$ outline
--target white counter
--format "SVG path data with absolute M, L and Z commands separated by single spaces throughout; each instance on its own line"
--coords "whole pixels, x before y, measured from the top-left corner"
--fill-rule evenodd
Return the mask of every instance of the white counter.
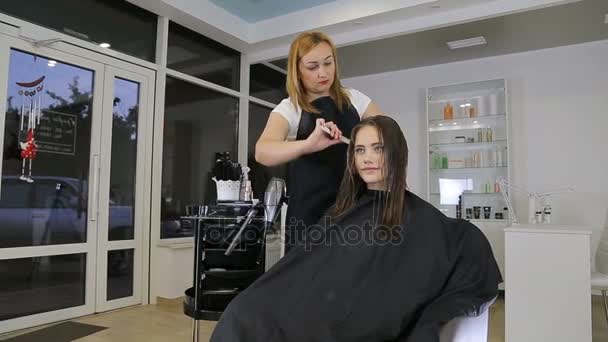
M 513 226 L 505 229 L 505 279 L 506 283 L 505 296 L 505 333 L 507 342 L 537 341 L 566 342 L 591 342 L 591 320 L 590 259 L 591 231 L 581 227 L 544 225 L 521 225 Z

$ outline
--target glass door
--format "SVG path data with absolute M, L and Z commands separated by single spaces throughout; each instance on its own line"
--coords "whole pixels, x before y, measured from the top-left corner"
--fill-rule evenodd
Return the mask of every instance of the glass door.
M 2 145 L 0 152 L 1 179 L 0 186 L 0 284 L 0 333 L 45 323 L 93 313 L 95 309 L 95 275 L 97 242 L 99 174 L 104 64 L 45 48 L 33 48 L 30 43 L 0 35 L 0 134 Z
M 150 178 L 152 146 L 151 142 L 154 72 L 143 68 L 129 65 L 127 70 L 110 65 L 113 61 L 101 56 L 99 61 L 70 54 L 52 48 L 34 47 L 31 43 L 0 34 L 0 212 L 0 333 L 39 325 L 147 302 L 148 291 Z
M 150 143 L 146 143 L 146 132 L 152 121 L 152 105 L 148 102 L 153 96 L 151 92 L 151 80 L 142 75 L 108 66 L 105 73 L 104 98 L 103 110 L 104 114 L 102 133 L 103 140 L 101 151 L 102 176 L 100 180 L 100 203 L 106 204 L 100 207 L 98 240 L 97 303 L 97 311 L 104 311 L 142 303 L 143 262 L 147 254 L 143 244 L 145 230 L 149 225 L 149 215 L 146 211 L 149 194 L 149 178 L 145 175 L 151 170 L 146 167 L 146 155 L 151 152 Z

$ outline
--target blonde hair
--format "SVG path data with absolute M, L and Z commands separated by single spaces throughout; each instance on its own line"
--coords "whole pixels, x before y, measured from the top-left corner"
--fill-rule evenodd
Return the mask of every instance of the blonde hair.
M 335 66 L 334 78 L 330 90 L 330 94 L 333 98 L 339 110 L 351 104 L 347 90 L 340 84 L 339 71 L 336 47 L 328 36 L 324 33 L 317 31 L 301 33 L 291 44 L 288 60 L 286 85 L 286 89 L 291 101 L 296 108 L 299 106 L 303 111 L 314 113 L 320 112 L 306 99 L 306 92 L 300 78 L 299 63 L 302 57 L 318 45 L 324 42 L 328 44 L 331 48 Z

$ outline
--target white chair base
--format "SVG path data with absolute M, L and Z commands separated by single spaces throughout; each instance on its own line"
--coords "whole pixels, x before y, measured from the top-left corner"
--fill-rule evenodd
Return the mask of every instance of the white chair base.
M 607 290 L 603 290 L 601 291 L 603 300 L 605 316 L 606 322 L 608 326 L 608 309 Z

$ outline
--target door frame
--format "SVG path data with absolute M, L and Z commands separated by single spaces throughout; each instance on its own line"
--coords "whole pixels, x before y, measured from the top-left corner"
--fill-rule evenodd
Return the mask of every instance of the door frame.
M 0 260 L 9 259 L 82 253 L 87 253 L 86 265 L 85 305 L 27 316 L 0 322 L 0 333 L 82 316 L 123 306 L 149 303 L 150 233 L 150 206 L 153 120 L 154 114 L 154 92 L 156 71 L 146 68 L 64 42 L 58 41 L 47 46 L 34 44 L 19 37 L 19 30 L 0 21 L 0 141 L 3 141 L 6 109 L 6 96 L 8 89 L 9 65 L 11 48 L 72 64 L 79 67 L 91 70 L 95 73 L 93 84 L 94 94 L 101 94 L 93 97 L 93 107 L 91 129 L 91 146 L 89 160 L 89 170 L 87 228 L 87 243 L 77 244 L 9 248 L 0 249 Z M 108 191 L 101 191 L 104 177 L 107 178 L 109 190 L 109 165 L 106 171 L 102 172 L 102 162 L 103 152 L 108 149 L 102 144 L 104 121 L 109 122 L 111 132 L 112 120 L 102 120 L 107 114 L 107 98 L 111 100 L 114 96 L 106 96 L 107 73 L 111 75 L 128 75 L 120 78 L 135 78 L 147 86 L 140 88 L 140 108 L 138 130 L 138 156 L 142 153 L 143 162 L 138 163 L 136 182 L 136 195 L 140 199 L 136 203 L 135 227 L 140 227 L 140 232 L 135 236 L 140 249 L 138 253 L 140 269 L 134 273 L 134 293 L 139 297 L 137 301 L 117 300 L 112 303 L 100 303 L 97 299 L 99 293 L 98 284 L 99 249 L 100 217 L 108 213 L 108 201 L 102 202 L 103 194 L 110 195 Z M 2 160 L 3 149 L 0 149 L 0 174 L 2 169 Z M 117 242 L 109 249 L 121 249 Z M 146 104 L 141 103 L 145 97 Z M 105 158 L 109 157 L 109 151 Z
M 88 193 L 88 200 L 86 243 L 5 248 L 0 249 L 0 260 L 82 253 L 86 253 L 85 292 L 85 300 L 84 305 L 22 317 L 0 322 L 0 333 L 46 323 L 94 313 L 95 295 L 96 235 L 97 229 L 96 210 L 97 204 L 95 183 L 99 176 L 94 167 L 99 154 L 102 112 L 102 96 L 93 96 L 92 104 L 91 141 L 89 156 Z M 8 88 L 10 54 L 12 49 L 17 49 L 24 52 L 39 55 L 75 65 L 80 68 L 91 70 L 94 74 L 93 81 L 93 89 L 102 89 L 104 68 L 103 64 L 59 51 L 41 47 L 33 47 L 30 43 L 0 34 L 0 85 L 0 94 L 2 101 L 0 101 L 0 141 L 4 141 L 4 128 L 6 116 L 6 99 Z M 0 173 L 2 169 L 3 160 L 2 155 L 4 149 L 0 149 Z
M 153 83 L 146 77 L 142 75 L 110 66 L 106 66 L 104 77 L 104 87 L 103 112 L 106 116 L 102 121 L 102 138 L 104 142 L 101 147 L 101 163 L 104 167 L 100 181 L 100 188 L 105 190 L 99 193 L 99 201 L 106 205 L 100 206 L 100 210 L 97 241 L 97 284 L 96 311 L 101 312 L 143 303 L 147 293 L 143 288 L 143 284 L 147 284 L 148 275 L 144 271 L 148 265 L 145 260 L 149 254 L 149 249 L 144 248 L 146 237 L 149 237 L 150 217 L 149 213 L 150 183 L 150 177 L 145 176 L 151 172 L 150 165 L 146 160 L 151 160 L 151 130 L 153 119 Z M 137 142 L 137 154 L 135 185 L 135 204 L 133 218 L 134 227 L 141 227 L 134 230 L 134 240 L 108 241 L 109 225 L 109 195 L 111 172 L 112 130 L 113 118 L 106 115 L 113 112 L 114 88 L 114 81 L 117 78 L 139 83 Z M 107 280 L 107 255 L 110 250 L 135 249 L 133 271 L 133 296 L 111 300 L 106 300 Z

